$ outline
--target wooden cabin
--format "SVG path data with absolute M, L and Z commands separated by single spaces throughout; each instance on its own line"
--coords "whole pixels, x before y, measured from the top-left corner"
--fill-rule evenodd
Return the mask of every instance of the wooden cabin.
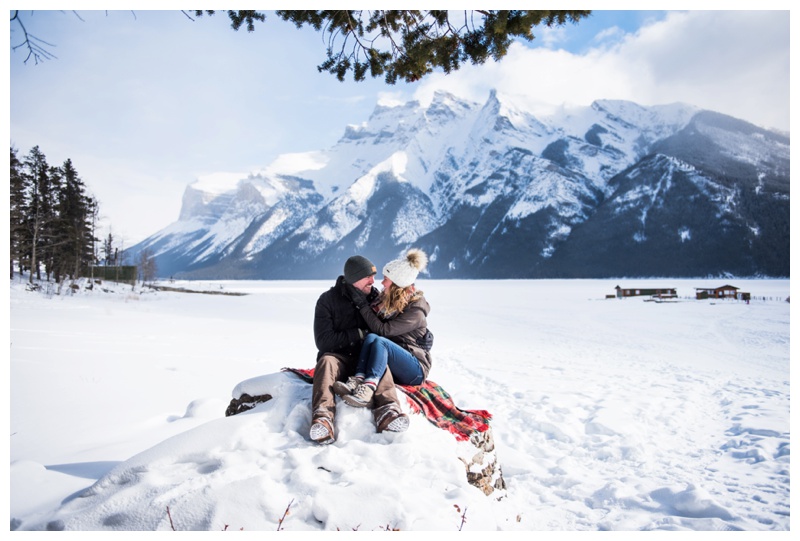
M 660 298 L 677 298 L 677 292 L 676 288 L 621 288 L 620 286 L 616 286 L 616 297 L 621 298 L 637 296 L 648 296 Z
M 743 292 L 739 292 L 739 288 L 731 285 L 725 285 L 715 288 L 695 288 L 696 292 L 696 298 L 701 300 L 710 298 L 719 299 L 727 299 L 750 300 L 750 293 Z

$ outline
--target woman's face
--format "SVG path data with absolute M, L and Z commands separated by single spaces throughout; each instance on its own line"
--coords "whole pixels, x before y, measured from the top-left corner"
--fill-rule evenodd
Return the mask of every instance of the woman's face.
M 388 277 L 384 276 L 382 282 L 381 281 L 382 285 L 384 291 L 388 291 L 392 283 L 393 283 Z

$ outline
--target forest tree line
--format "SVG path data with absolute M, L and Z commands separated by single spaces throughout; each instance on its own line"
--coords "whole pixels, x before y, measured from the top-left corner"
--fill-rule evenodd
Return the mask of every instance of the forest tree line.
M 10 148 L 10 271 L 13 279 L 15 261 L 20 274 L 30 270 L 31 280 L 35 277 L 41 281 L 43 269 L 48 280 L 52 278 L 59 283 L 64 277 L 77 278 L 82 269 L 94 264 L 95 230 L 98 214 L 98 202 L 86 192 L 86 188 L 71 160 L 67 159 L 61 166 L 50 166 L 40 147 L 36 146 L 23 157 L 18 156 L 16 148 Z
M 14 147 L 10 147 L 10 273 L 12 279 L 16 270 L 21 275 L 29 271 L 31 281 L 44 279 L 59 282 L 65 279 L 75 279 L 86 274 L 99 260 L 96 250 L 98 239 L 96 235 L 99 212 L 98 201 L 87 192 L 86 187 L 70 159 L 59 166 L 49 166 L 45 155 L 37 145 L 24 156 L 20 156 Z M 122 253 L 114 244 L 113 236 L 110 232 L 102 245 L 106 265 L 121 265 Z

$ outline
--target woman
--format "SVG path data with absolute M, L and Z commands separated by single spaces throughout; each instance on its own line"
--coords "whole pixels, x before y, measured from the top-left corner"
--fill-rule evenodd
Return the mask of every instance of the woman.
M 426 379 L 432 364 L 430 351 L 433 338 L 427 327 L 427 315 L 430 311 L 430 306 L 422 292 L 415 289 L 414 283 L 418 275 L 427 266 L 427 256 L 421 249 L 410 249 L 405 257 L 390 262 L 383 269 L 383 291 L 375 304 L 368 304 L 365 296 L 357 291 L 351 291 L 355 303 L 371 331 L 365 338 L 360 354 L 355 376 L 349 378 L 347 382 L 336 382 L 332 388 L 351 406 L 360 407 L 369 406 L 378 382 L 388 367 L 396 383 L 404 385 L 421 385 Z

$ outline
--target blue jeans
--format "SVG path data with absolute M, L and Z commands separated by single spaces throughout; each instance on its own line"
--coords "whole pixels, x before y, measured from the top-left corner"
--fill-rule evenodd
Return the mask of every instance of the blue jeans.
M 419 385 L 423 382 L 424 374 L 417 358 L 407 350 L 388 339 L 370 332 L 364 340 L 356 369 L 356 375 L 364 375 L 366 380 L 379 381 L 388 367 L 392 374 L 395 383 L 403 385 Z

